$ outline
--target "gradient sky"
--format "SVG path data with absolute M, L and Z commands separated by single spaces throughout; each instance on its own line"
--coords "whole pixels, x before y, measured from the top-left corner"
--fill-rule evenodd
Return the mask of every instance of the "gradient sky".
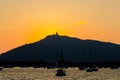
M 120 0 L 0 0 L 0 53 L 6 52 L 7 51 L 18 46 L 29 43 L 37 41 L 41 39 L 50 34 L 55 34 L 57 30 L 57 32 L 62 35 L 66 35 L 83 39 L 93 39 L 107 42 L 111 42 L 120 44 Z

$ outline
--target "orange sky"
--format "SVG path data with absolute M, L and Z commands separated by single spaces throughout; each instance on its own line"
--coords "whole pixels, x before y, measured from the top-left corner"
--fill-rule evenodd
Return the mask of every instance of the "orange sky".
M 83 39 L 93 39 L 103 41 L 116 43 L 120 44 L 120 0 L 0 0 L 0 53 L 2 53 L 21 45 L 28 43 L 34 42 L 39 40 L 50 34 L 55 34 L 57 30 L 58 33 L 62 35 L 66 35 Z

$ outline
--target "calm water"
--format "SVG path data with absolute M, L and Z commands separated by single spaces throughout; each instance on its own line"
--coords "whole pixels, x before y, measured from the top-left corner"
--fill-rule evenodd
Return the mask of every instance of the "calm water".
M 70 68 L 66 69 L 66 74 L 68 74 L 64 77 L 57 77 L 55 76 L 56 72 L 57 69 L 53 69 L 39 68 L 22 68 L 17 67 L 13 68 L 5 68 L 1 71 L 0 72 L 0 80 L 120 80 L 120 69 L 112 70 L 108 68 L 103 68 L 98 70 L 100 71 L 90 73 L 85 71 L 81 71 L 77 68 Z

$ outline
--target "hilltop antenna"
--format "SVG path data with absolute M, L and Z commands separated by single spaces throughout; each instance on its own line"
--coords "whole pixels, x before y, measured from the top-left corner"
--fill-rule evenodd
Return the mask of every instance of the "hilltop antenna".
M 56 34 L 57 37 L 59 35 L 57 31 Z

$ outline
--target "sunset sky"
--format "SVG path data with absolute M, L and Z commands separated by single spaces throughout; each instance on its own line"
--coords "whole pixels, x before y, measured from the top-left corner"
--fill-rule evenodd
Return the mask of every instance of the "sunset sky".
M 65 35 L 73 37 L 75 37 L 83 39 L 91 39 L 103 41 L 107 42 L 111 42 L 115 43 L 120 44 L 120 0 L 0 0 L 0 53 L 2 53 L 19 46 L 25 44 L 35 42 L 47 36 L 47 35 L 54 34 L 57 32 L 61 35 Z

